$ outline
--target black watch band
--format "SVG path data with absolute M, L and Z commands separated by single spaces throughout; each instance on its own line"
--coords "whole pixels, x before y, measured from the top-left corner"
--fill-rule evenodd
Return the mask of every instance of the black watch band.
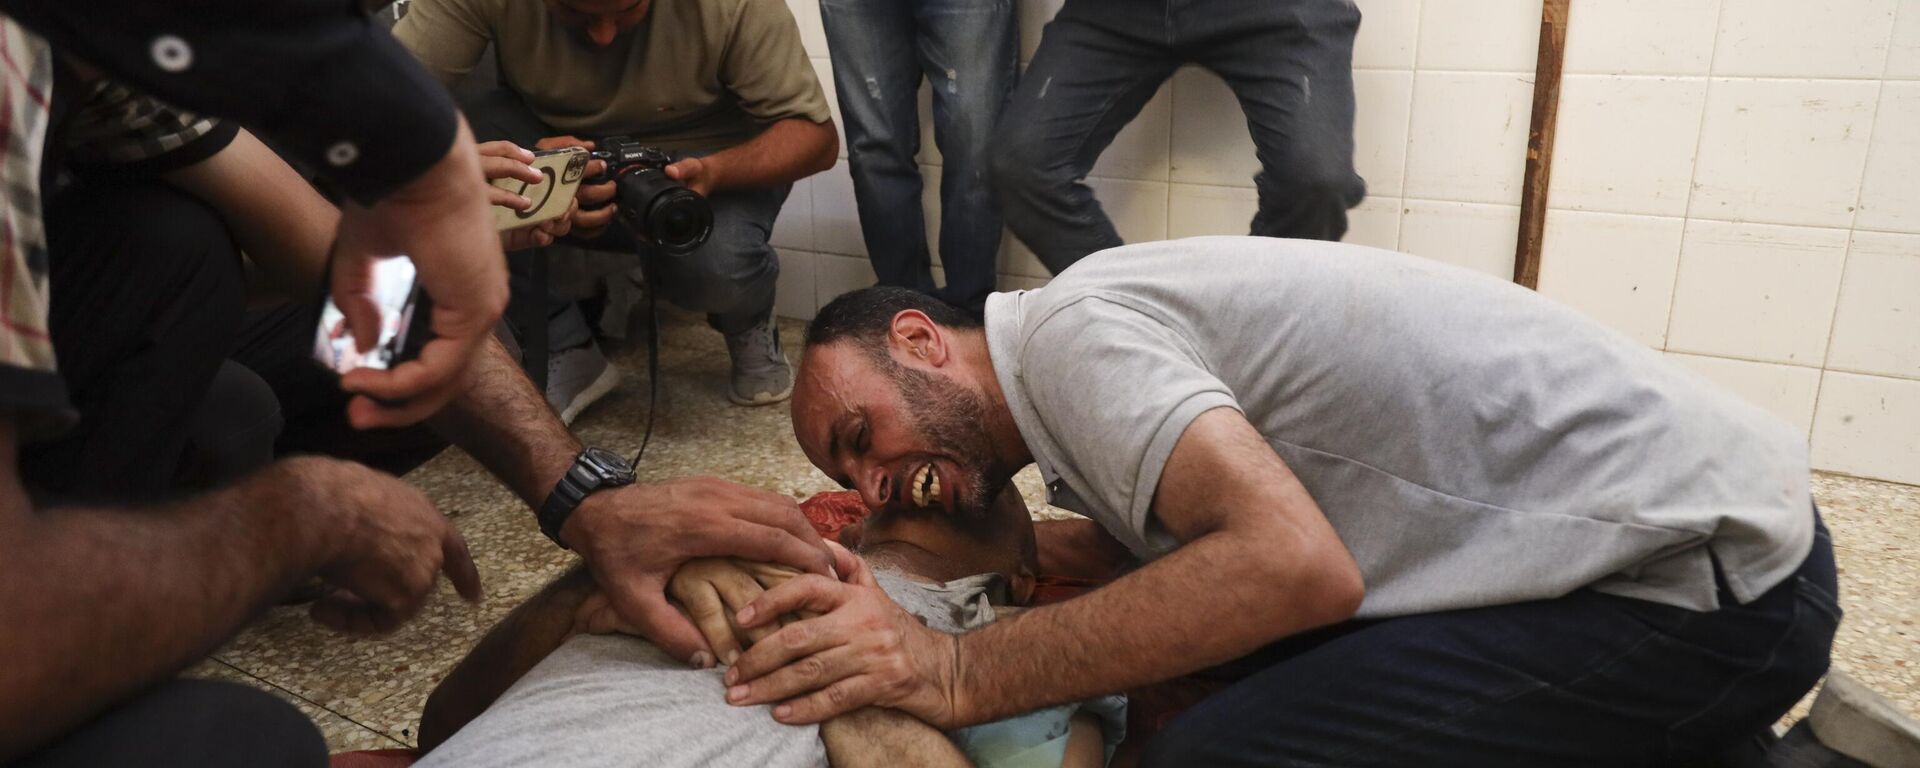
M 537 517 L 542 533 L 563 548 L 568 548 L 559 535 L 566 521 L 588 495 L 600 489 L 629 485 L 636 481 L 632 466 L 621 456 L 598 448 L 587 448 L 577 457 L 538 510 Z

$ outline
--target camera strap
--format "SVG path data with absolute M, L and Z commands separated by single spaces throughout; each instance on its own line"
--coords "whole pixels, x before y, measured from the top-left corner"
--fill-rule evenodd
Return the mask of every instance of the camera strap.
M 658 284 L 657 279 L 657 261 L 651 245 L 642 243 L 640 250 L 642 272 L 646 297 L 646 339 L 649 389 L 647 418 L 642 441 L 629 465 L 637 468 L 650 442 L 658 411 L 659 377 L 659 315 L 657 311 Z

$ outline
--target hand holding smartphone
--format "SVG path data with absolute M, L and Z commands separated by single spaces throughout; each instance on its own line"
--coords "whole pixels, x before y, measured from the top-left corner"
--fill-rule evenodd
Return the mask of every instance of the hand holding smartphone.
M 537 184 L 514 178 L 498 178 L 491 182 L 494 186 L 530 200 L 534 204 L 524 211 L 497 205 L 493 207 L 496 228 L 500 231 L 512 230 L 546 222 L 563 215 L 569 208 L 584 176 L 590 153 L 582 146 L 534 151 L 531 166 L 543 176 L 544 180 Z
M 360 367 L 387 370 L 418 355 L 430 335 L 431 299 L 417 283 L 416 267 L 409 258 L 401 256 L 377 260 L 373 263 L 371 295 L 378 310 L 379 324 L 377 340 L 370 349 L 361 352 L 343 313 L 330 294 L 324 302 L 317 323 L 313 352 L 317 363 L 343 375 Z

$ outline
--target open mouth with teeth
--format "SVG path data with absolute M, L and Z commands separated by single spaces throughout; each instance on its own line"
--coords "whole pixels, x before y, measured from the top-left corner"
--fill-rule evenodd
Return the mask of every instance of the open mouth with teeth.
M 915 506 L 924 509 L 932 508 L 941 503 L 941 482 L 939 474 L 932 463 L 928 461 L 912 474 L 909 489 L 910 498 Z

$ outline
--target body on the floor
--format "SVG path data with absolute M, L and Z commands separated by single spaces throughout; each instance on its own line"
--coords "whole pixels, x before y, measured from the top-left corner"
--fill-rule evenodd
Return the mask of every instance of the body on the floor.
M 431 696 L 422 720 L 420 768 L 550 765 L 589 766 L 816 766 L 829 762 L 837 768 L 893 765 L 1096 768 L 1104 765 L 1125 733 L 1124 698 L 1109 696 L 1037 711 L 944 734 L 897 710 L 871 708 L 818 725 L 786 725 L 774 719 L 769 706 L 741 707 L 728 704 L 723 668 L 695 669 L 637 637 L 625 634 L 584 568 L 576 568 L 521 606 L 492 629 Z M 883 517 L 865 522 L 859 550 L 869 580 L 926 625 L 945 632 L 962 632 L 987 625 L 1032 595 L 1035 551 L 1030 517 L 1017 492 L 1001 495 L 991 520 L 968 525 L 935 516 Z M 693 560 L 676 575 L 670 590 L 708 634 L 724 661 L 766 632 L 736 636 L 725 616 L 796 574 L 792 569 L 725 559 Z

